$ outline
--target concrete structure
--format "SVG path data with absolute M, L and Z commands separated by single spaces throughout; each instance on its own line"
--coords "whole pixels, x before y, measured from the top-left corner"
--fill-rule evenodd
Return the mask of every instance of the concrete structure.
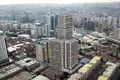
M 120 28 L 114 28 L 113 33 L 113 38 L 119 40 L 120 40 Z
M 41 75 L 40 75 L 38 76 L 31 80 L 51 80 Z
M 117 66 L 117 64 L 109 62 L 106 63 L 107 68 L 106 69 L 103 73 L 98 79 L 99 80 L 110 80 L 115 72 L 116 72 Z
M 81 68 L 79 69 L 78 73 L 82 75 L 83 76 L 79 79 L 83 80 L 86 80 L 89 75 L 92 71 L 93 69 L 92 68 L 92 64 L 86 64 Z
M 65 73 L 59 70 L 54 69 L 49 67 L 49 68 L 46 69 L 40 73 L 40 75 L 44 75 L 46 77 L 51 80 L 62 80 L 59 78 L 63 77 L 64 74 Z M 67 73 L 66 77 L 68 75 Z
M 1 31 L 0 36 L 0 64 L 5 62 L 8 61 L 8 57 L 6 45 L 5 37 Z
M 13 45 L 7 48 L 8 52 L 10 52 L 10 53 L 15 51 L 20 48 L 20 47 L 24 45 L 22 42 L 21 44 Z
M 95 56 L 90 62 L 86 64 L 78 70 L 78 74 L 76 75 L 80 75 L 79 78 L 77 77 L 77 80 L 81 80 L 86 80 L 88 77 L 92 72 L 94 70 L 99 66 L 100 62 L 100 60 L 101 58 L 97 56 Z M 76 80 L 76 79 L 73 79 L 72 75 L 71 77 L 72 78 L 67 80 L 72 80 L 72 79 L 75 80 Z
M 49 11 L 46 15 L 46 24 L 48 29 L 47 30 L 47 36 L 50 37 L 51 24 L 51 18 L 50 13 Z
M 26 34 L 19 34 L 18 36 L 19 38 L 23 38 L 30 39 L 30 35 Z
M 72 37 L 73 24 L 73 20 L 72 15 L 58 15 L 58 39 L 71 39 Z
M 21 53 L 13 56 L 15 57 L 15 58 L 19 60 L 26 58 L 27 58 L 27 53 Z
M 49 26 L 48 24 L 45 24 L 43 30 L 43 35 L 44 37 L 48 37 L 49 39 L 50 35 L 50 31 Z
M 73 73 L 75 74 L 71 75 L 71 77 L 66 80 L 81 80 L 82 75 L 78 73 Z
M 101 58 L 97 56 L 96 56 L 88 63 L 92 64 L 94 69 L 97 67 L 98 67 L 99 63 L 100 65 L 100 60 Z
M 50 40 L 49 44 L 50 52 L 50 66 L 54 68 L 59 69 L 61 70 L 63 65 L 62 64 L 62 56 L 64 52 L 64 46 L 65 42 L 61 40 L 55 39 L 54 40 Z
M 70 39 L 72 40 L 65 41 L 65 52 L 63 54 L 63 65 L 64 67 L 63 68 L 67 69 L 72 70 L 73 66 L 74 68 L 76 64 L 77 66 L 77 62 L 76 62 L 78 59 L 77 55 L 78 57 L 78 41 L 74 39 Z
M 32 77 L 36 77 L 36 75 L 27 71 L 22 71 L 18 73 L 13 76 L 12 76 L 6 80 L 17 80 L 15 79 L 20 80 L 30 80 L 34 78 Z
M 40 65 L 40 63 L 34 59 L 30 58 L 25 58 L 25 59 L 15 62 L 15 64 L 23 68 L 25 68 L 29 71 L 31 71 L 37 67 L 41 66 Z
M 10 65 L 5 67 L 4 67 L 0 69 L 0 80 L 5 80 L 11 76 L 12 76 L 21 71 L 22 71 L 22 68 L 19 67 L 13 64 Z
M 49 44 L 50 50 L 50 66 L 57 69 L 69 72 L 70 71 L 77 65 L 77 60 L 78 48 L 78 44 L 77 40 L 73 39 L 72 38 L 72 32 L 73 24 L 72 15 L 65 15 L 61 14 L 63 15 L 58 15 L 58 34 L 57 39 L 50 40 Z
M 42 41 L 37 43 L 36 44 L 36 59 L 42 62 L 49 62 L 49 54 L 48 41 Z
M 4 20 L 6 21 L 0 21 L 0 26 L 4 33 L 6 31 L 12 26 L 11 22 Z
M 50 28 L 48 27 L 51 27 L 47 24 L 43 23 L 36 23 L 35 26 L 36 36 L 40 38 L 45 37 L 50 37 Z
M 44 24 L 40 23 L 37 23 L 35 24 L 36 36 L 41 38 L 42 36 L 43 38 L 43 30 Z

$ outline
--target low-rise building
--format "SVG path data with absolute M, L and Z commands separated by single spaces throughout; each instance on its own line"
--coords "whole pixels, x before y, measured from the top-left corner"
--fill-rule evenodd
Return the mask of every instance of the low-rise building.
M 82 75 L 78 73 L 73 73 L 75 74 L 71 75 L 71 77 L 67 79 L 70 80 L 81 80 L 79 79 L 83 76 Z
M 99 76 L 98 80 L 107 80 L 107 78 L 103 76 Z
M 91 72 L 92 70 L 92 65 L 90 64 L 86 64 L 81 68 L 79 69 L 78 73 L 82 75 L 81 80 L 85 80 Z
M 102 59 L 98 56 L 95 56 L 89 63 L 93 65 L 94 69 L 100 64 L 100 59 Z
M 25 58 L 25 59 L 15 62 L 15 64 L 19 65 L 21 67 L 25 68 L 29 71 L 34 70 L 32 69 L 36 69 L 35 68 L 40 66 L 40 64 L 37 60 L 30 58 Z
M 18 36 L 19 38 L 23 38 L 30 39 L 30 35 L 26 34 L 19 34 Z
M 117 67 L 117 64 L 109 62 L 106 63 L 107 68 L 106 69 L 103 73 L 98 79 L 99 80 L 111 80 L 111 79 L 113 75 L 116 71 Z
M 16 64 L 11 64 L 11 65 L 4 67 L 0 69 L 0 80 L 5 80 L 11 76 L 15 75 L 17 73 L 22 71 L 22 68 L 18 66 L 14 65 Z
M 90 74 L 91 74 L 93 70 L 97 68 L 97 67 L 100 63 L 100 61 L 101 57 L 97 56 L 95 56 L 90 62 L 86 64 L 78 70 L 78 73 L 74 74 L 67 80 L 86 80 Z M 74 77 L 76 78 L 72 77 L 73 76 L 75 76 L 73 75 L 78 76 L 80 77 Z

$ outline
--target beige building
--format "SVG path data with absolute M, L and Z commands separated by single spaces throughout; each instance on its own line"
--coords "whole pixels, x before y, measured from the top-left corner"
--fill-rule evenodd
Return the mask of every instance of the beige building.
M 40 42 L 42 43 L 38 42 L 36 45 L 36 59 L 42 62 L 49 62 L 49 53 L 48 42 Z

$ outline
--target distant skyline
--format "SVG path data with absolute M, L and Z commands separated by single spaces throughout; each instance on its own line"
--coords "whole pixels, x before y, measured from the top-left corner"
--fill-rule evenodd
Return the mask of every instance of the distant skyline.
M 89 3 L 102 2 L 116 2 L 120 1 L 120 0 L 1 0 L 0 3 L 0 5 L 15 4 L 21 4 L 34 3 L 52 3 L 55 4 L 53 3 L 58 4 L 65 4 L 78 3 Z

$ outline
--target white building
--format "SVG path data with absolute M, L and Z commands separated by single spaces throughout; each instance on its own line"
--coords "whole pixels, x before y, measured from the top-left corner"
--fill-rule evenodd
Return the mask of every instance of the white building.
M 48 12 L 46 16 L 46 23 L 48 27 L 48 37 L 50 37 L 51 24 L 51 19 L 50 12 Z
M 113 38 L 119 40 L 120 40 L 120 28 L 114 28 L 113 33 Z
M 0 63 L 5 62 L 3 61 L 8 61 L 8 57 L 6 45 L 5 38 L 2 32 L 0 32 Z
M 38 37 L 42 37 L 43 35 L 43 29 L 44 25 L 41 24 L 43 23 L 38 23 L 34 24 L 36 25 L 36 36 Z
M 26 34 L 19 34 L 18 37 L 23 38 L 30 39 L 30 35 Z
M 50 32 L 49 25 L 47 24 L 40 23 L 36 23 L 35 26 L 36 36 L 39 37 L 44 37 L 42 36 L 46 37 L 50 37 Z

